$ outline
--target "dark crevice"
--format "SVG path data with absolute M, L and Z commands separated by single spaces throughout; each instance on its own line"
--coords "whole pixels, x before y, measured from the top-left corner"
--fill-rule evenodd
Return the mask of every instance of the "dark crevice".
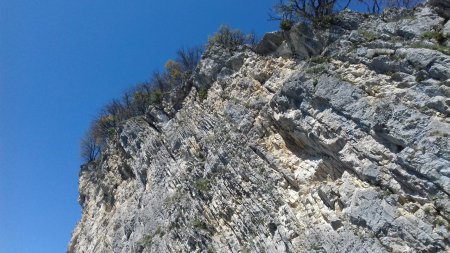
M 161 133 L 161 130 L 154 124 L 155 120 L 151 115 L 146 115 L 148 116 L 144 117 L 143 118 L 146 123 L 148 123 L 149 126 L 156 131 L 156 132 Z
M 119 172 L 121 176 L 122 179 L 125 180 L 132 178 L 135 178 L 135 176 L 131 168 L 128 164 L 124 163 L 119 168 Z
M 390 132 L 388 128 L 387 128 L 385 124 L 378 124 L 373 127 L 373 131 L 374 133 L 372 136 L 376 141 L 384 146 L 392 152 L 394 153 L 398 153 L 402 151 L 405 147 L 406 146 L 404 142 L 394 137 L 389 134 Z
M 148 170 L 144 169 L 139 173 L 140 182 L 141 181 L 144 186 L 147 184 L 147 171 Z
M 274 223 L 272 222 L 268 224 L 269 232 L 270 232 L 272 236 L 274 236 L 276 231 L 277 231 L 277 225 Z

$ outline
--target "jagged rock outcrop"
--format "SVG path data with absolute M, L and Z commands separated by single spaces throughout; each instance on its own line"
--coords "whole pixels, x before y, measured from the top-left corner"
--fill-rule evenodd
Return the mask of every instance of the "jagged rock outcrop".
M 390 10 L 380 17 L 344 12 L 326 28 L 316 28 L 303 33 L 301 25 L 290 32 L 268 34 L 254 52 L 245 46 L 232 51 L 216 46 L 208 49 L 190 81 L 165 108 L 149 108 L 146 116 L 133 118 L 123 123 L 115 137 L 111 138 L 99 161 L 81 166 L 79 192 L 83 215 L 72 236 L 68 252 L 448 252 L 450 247 L 450 58 L 447 43 L 423 36 L 427 31 L 445 32 L 448 9 L 436 11 L 433 4 L 410 10 Z M 201 100 L 197 94 L 200 87 L 209 87 L 207 99 Z

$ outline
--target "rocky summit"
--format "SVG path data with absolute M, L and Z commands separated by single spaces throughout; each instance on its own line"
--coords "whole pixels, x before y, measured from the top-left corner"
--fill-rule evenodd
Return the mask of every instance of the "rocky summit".
M 164 97 L 162 105 L 149 107 L 145 115 L 128 119 L 121 124 L 116 135 L 110 138 L 99 159 L 81 166 L 79 182 L 79 202 L 82 208 L 82 216 L 73 233 L 67 252 L 243 252 L 450 252 L 450 59 L 450 9 L 448 0 L 432 0 L 411 10 L 399 9 L 386 10 L 382 15 L 372 15 L 343 11 L 327 24 L 316 26 L 297 25 L 288 31 L 269 32 L 256 47 L 242 46 L 231 49 L 217 45 L 208 47 L 191 78 Z M 208 96 L 198 94 L 206 87 Z

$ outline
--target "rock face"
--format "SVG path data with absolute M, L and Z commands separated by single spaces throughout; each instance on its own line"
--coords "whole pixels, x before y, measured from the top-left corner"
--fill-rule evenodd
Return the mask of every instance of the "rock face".
M 412 11 L 388 11 L 381 17 L 365 17 L 357 13 L 344 12 L 326 28 L 319 28 L 303 33 L 301 25 L 287 34 L 268 34 L 255 52 L 246 47 L 230 50 L 215 46 L 208 49 L 191 80 L 177 95 L 176 108 L 149 108 L 147 116 L 134 118 L 123 123 L 116 136 L 111 138 L 99 161 L 82 166 L 80 173 L 79 200 L 83 210 L 82 218 L 73 233 L 68 252 L 424 252 L 449 252 L 450 246 L 450 59 L 447 44 L 422 35 L 426 32 L 444 30 L 445 20 L 432 6 L 421 6 Z M 209 87 L 207 99 L 201 100 L 198 95 L 199 87 Z
M 447 0 L 429 0 L 431 5 L 433 6 L 438 13 L 447 19 L 449 19 L 450 17 L 450 2 Z

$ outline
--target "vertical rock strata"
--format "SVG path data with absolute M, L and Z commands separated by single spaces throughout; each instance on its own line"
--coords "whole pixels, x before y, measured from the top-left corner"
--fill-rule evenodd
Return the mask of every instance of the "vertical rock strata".
M 175 93 L 176 98 L 161 108 L 149 108 L 148 115 L 127 120 L 110 140 L 99 161 L 82 166 L 79 181 L 80 203 L 82 207 L 82 217 L 73 233 L 68 252 L 324 252 L 449 252 L 450 246 L 450 74 L 449 38 L 439 42 L 425 34 L 431 30 L 449 35 L 448 9 L 435 10 L 441 1 L 434 1 L 434 5 L 419 6 L 416 10 L 386 11 L 382 17 L 365 17 L 361 14 L 343 12 L 325 28 L 310 29 L 300 26 L 289 32 L 268 33 L 255 51 L 245 47 L 230 50 L 215 46 L 208 49 L 191 80 Z M 198 95 L 199 87 L 209 87 L 207 98 L 202 101 Z

